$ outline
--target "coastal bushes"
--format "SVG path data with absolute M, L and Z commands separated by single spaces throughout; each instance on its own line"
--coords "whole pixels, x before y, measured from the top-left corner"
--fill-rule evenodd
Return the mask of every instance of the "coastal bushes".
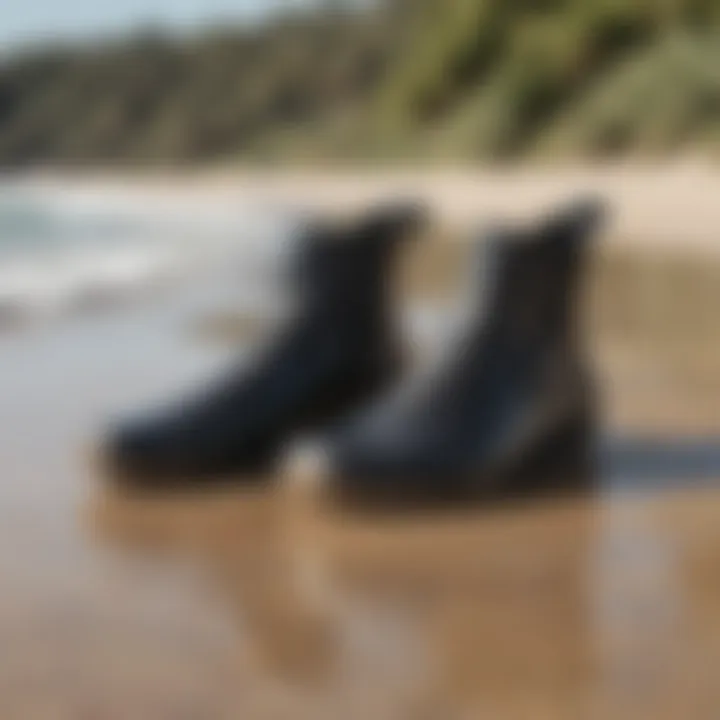
M 5 55 L 0 62 L 0 163 L 7 168 L 35 164 L 178 163 L 264 161 L 433 159 L 506 160 L 559 153 L 574 156 L 664 152 L 687 146 L 715 146 L 720 133 L 720 0 L 388 0 L 379 4 L 331 2 L 319 8 L 281 13 L 256 26 L 217 28 L 187 38 L 148 31 L 110 42 L 38 48 Z

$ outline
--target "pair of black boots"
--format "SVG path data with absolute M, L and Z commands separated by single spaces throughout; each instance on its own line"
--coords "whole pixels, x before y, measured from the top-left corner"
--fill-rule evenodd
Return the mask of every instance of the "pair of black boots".
M 577 476 L 591 458 L 594 395 L 578 339 L 577 304 L 578 286 L 587 246 L 602 212 L 596 202 L 580 202 L 550 216 L 533 228 L 500 230 L 479 245 L 482 258 L 476 311 L 443 360 L 424 381 L 400 382 L 402 355 L 392 317 L 391 276 L 398 249 L 424 224 L 424 214 L 414 206 L 384 207 L 349 225 L 314 227 L 301 239 L 294 267 L 296 315 L 266 348 L 222 382 L 164 414 L 120 429 L 108 441 L 108 455 L 121 483 L 144 489 L 199 487 L 222 481 L 248 485 L 268 481 L 288 441 L 298 433 L 327 430 L 332 490 L 341 496 L 358 500 L 459 500 L 548 489 Z

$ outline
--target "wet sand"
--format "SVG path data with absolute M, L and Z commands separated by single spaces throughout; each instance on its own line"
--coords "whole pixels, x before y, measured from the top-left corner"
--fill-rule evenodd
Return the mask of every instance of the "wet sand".
M 720 308 L 720 267 L 716 261 L 660 261 L 629 256 L 601 262 L 593 276 L 592 318 L 594 354 L 607 399 L 600 486 L 593 495 L 472 510 L 459 516 L 369 518 L 323 507 L 313 493 L 293 484 L 266 494 L 148 500 L 121 498 L 108 491 L 89 451 L 107 417 L 175 393 L 224 363 L 230 351 L 223 343 L 200 343 L 192 329 L 197 305 L 166 296 L 114 313 L 0 337 L 0 583 L 0 716 L 4 720 L 126 720 L 324 718 L 550 720 L 585 718 L 713 718 L 720 709 L 716 670 L 720 657 L 720 351 L 715 309 Z M 419 260 L 413 282 L 425 290 L 440 265 Z M 460 259 L 446 256 L 445 282 Z

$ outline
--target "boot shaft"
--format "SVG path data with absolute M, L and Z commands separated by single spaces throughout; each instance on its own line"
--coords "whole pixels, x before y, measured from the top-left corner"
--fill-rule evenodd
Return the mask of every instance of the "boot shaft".
M 319 322 L 331 325 L 337 333 L 360 338 L 392 332 L 392 282 L 396 256 L 401 246 L 423 222 L 423 213 L 416 205 L 405 204 L 380 208 L 359 222 L 344 226 L 318 225 L 309 229 L 301 239 L 291 269 L 293 290 L 300 313 Z
M 582 202 L 558 212 L 533 229 L 495 232 L 480 250 L 483 282 L 481 299 L 485 322 L 492 332 L 517 345 L 535 349 L 539 346 L 574 347 L 578 339 L 579 288 L 588 254 L 590 240 L 602 217 L 602 207 L 596 202 Z

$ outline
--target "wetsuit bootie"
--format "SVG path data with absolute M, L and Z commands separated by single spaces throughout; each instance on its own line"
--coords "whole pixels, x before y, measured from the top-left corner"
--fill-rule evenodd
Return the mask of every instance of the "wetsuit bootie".
M 410 379 L 338 432 L 329 442 L 330 488 L 332 495 L 362 501 L 452 501 L 541 490 L 549 482 L 568 482 L 568 473 L 590 469 L 595 410 L 593 385 L 580 340 L 577 314 L 581 273 L 591 236 L 597 228 L 603 211 L 597 202 L 580 202 L 560 211 L 533 228 L 501 231 L 479 245 L 481 266 L 472 317 L 445 357 L 427 377 Z
M 302 237 L 291 265 L 294 314 L 249 363 L 243 362 L 219 382 L 154 417 L 138 420 L 112 432 L 103 450 L 113 478 L 122 485 L 151 489 L 177 486 L 202 488 L 215 481 L 248 484 L 268 477 L 286 444 L 296 433 L 308 432 L 353 412 L 384 389 L 399 371 L 399 342 L 394 326 L 389 284 L 395 254 L 403 239 L 408 238 L 422 221 L 424 215 L 416 205 L 400 204 L 379 209 L 348 225 L 315 227 Z

